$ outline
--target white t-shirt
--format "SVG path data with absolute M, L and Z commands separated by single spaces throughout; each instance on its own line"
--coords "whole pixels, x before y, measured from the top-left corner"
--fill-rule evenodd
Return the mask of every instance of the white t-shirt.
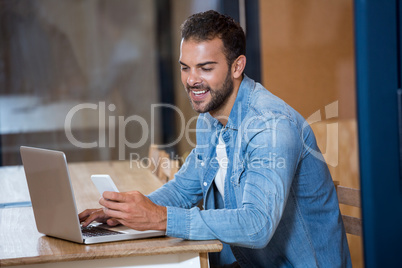
M 216 186 L 222 197 L 223 199 L 224 197 L 224 191 L 225 179 L 227 171 L 228 161 L 226 150 L 226 146 L 222 138 L 222 132 L 219 137 L 219 142 L 216 148 L 217 158 L 219 165 L 219 169 L 215 178 L 215 182 Z

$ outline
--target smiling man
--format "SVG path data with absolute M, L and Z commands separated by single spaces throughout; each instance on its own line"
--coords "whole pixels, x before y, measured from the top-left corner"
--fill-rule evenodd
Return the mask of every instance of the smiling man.
M 237 59 L 233 71 L 232 68 L 232 60 L 228 63 L 226 56 L 223 52 L 224 48 L 223 42 L 220 38 L 216 38 L 202 42 L 194 38 L 189 40 L 182 40 L 181 45 L 180 61 L 181 67 L 181 76 L 182 82 L 186 89 L 192 106 L 194 110 L 200 113 L 204 113 L 209 112 L 212 116 L 216 118 L 220 116 L 227 118 L 235 101 L 236 97 L 242 78 L 242 72 L 245 66 L 246 60 L 245 55 L 240 55 Z
M 180 59 L 182 81 L 194 110 L 200 113 L 197 123 L 197 144 L 174 179 L 147 197 L 138 192 L 119 193 L 105 192 L 99 203 L 106 208 L 102 210 L 86 210 L 79 215 L 84 226 L 95 220 L 114 225 L 119 223 L 138 230 L 158 229 L 165 230 L 167 235 L 187 239 L 198 240 L 219 239 L 224 245 L 222 252 L 210 254 L 210 265 L 214 267 L 351 267 L 349 251 L 334 186 L 326 164 L 317 146 L 313 132 L 304 119 L 293 109 L 262 86 L 246 76 L 244 70 L 246 64 L 244 31 L 233 19 L 213 11 L 191 15 L 182 26 L 182 37 Z M 203 199 L 203 211 L 196 206 Z

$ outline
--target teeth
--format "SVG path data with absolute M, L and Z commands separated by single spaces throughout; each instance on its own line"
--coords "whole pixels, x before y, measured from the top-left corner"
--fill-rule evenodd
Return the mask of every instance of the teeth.
M 196 95 L 202 94 L 206 92 L 206 90 L 202 90 L 204 91 L 194 91 L 192 92 Z

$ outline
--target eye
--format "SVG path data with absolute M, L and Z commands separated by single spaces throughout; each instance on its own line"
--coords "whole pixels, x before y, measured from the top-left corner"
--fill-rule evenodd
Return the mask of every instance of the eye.
M 187 71 L 189 68 L 186 66 L 181 66 L 181 71 Z
M 206 72 L 212 71 L 212 68 L 207 68 L 203 67 L 202 70 Z

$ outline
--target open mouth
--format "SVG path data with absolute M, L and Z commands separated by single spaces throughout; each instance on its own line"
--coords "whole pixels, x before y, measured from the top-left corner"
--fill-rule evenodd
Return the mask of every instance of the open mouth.
M 208 89 L 205 89 L 201 90 L 191 90 L 191 95 L 192 99 L 196 100 L 200 100 L 207 96 L 207 95 L 209 91 Z
M 203 94 L 207 92 L 209 90 L 202 90 L 200 91 L 192 91 L 195 96 L 198 96 Z

